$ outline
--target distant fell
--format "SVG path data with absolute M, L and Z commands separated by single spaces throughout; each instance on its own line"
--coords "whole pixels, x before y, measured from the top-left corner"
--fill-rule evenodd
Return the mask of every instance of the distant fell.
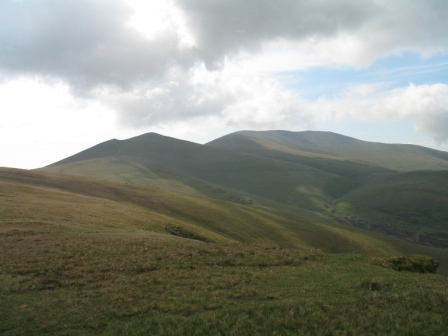
M 65 175 L 72 175 L 178 192 L 186 195 L 272 209 L 311 218 L 325 218 L 432 246 L 446 248 L 448 243 L 446 222 L 447 194 L 448 153 L 418 146 L 395 144 L 372 143 L 329 132 L 245 131 L 231 134 L 202 145 L 152 133 L 145 134 L 125 140 L 108 140 L 40 170 Z
M 378 171 L 382 172 L 386 169 L 357 164 L 340 166 L 338 161 L 334 164 L 335 168 L 329 164 L 317 164 L 271 156 L 255 155 L 226 148 L 221 148 L 193 143 L 159 135 L 153 132 L 125 140 L 110 140 L 41 169 L 52 172 L 98 178 L 135 184 L 140 184 L 207 196 L 229 201 L 250 202 L 257 198 L 261 203 L 272 202 L 284 206 L 314 210 L 322 209 L 336 197 L 340 197 L 359 185 L 359 176 L 364 176 Z
M 66 158 L 52 164 L 50 166 L 65 164 L 79 161 L 109 157 L 129 157 L 147 159 L 157 159 L 161 156 L 168 157 L 176 157 L 184 155 L 187 153 L 192 154 L 196 150 L 202 146 L 198 144 L 169 137 L 154 133 L 148 133 L 124 140 L 112 139 L 99 144 Z
M 448 170 L 448 153 L 420 146 L 404 144 L 389 144 L 364 141 L 332 132 L 310 131 L 296 132 L 275 130 L 277 131 L 242 131 L 230 134 L 210 142 L 206 145 L 223 148 L 229 148 L 250 153 L 260 152 L 260 148 L 268 149 L 301 156 L 351 160 L 361 162 L 369 163 L 397 171 L 430 170 Z

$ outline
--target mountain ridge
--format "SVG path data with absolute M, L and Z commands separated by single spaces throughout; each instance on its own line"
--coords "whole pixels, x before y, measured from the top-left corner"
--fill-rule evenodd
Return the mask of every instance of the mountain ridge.
M 425 219 L 438 199 L 448 199 L 448 190 L 440 187 L 445 185 L 445 174 L 437 174 L 438 171 L 448 172 L 448 153 L 418 146 L 395 144 L 372 143 L 330 132 L 307 131 L 306 132 L 276 131 L 241 131 L 224 136 L 203 145 L 154 133 L 148 133 L 125 140 L 111 139 L 41 169 L 43 171 L 153 187 L 203 197 L 207 197 L 223 201 L 270 208 L 313 217 L 320 216 L 339 222 L 389 234 L 425 244 L 441 247 L 448 246 L 448 229 L 444 220 L 448 215 L 438 209 L 438 216 L 431 217 L 435 223 L 430 223 Z M 405 203 L 389 202 L 396 207 L 379 213 L 371 199 L 392 199 L 401 197 L 402 191 L 406 186 L 417 197 L 409 198 Z M 407 178 L 411 172 L 417 172 L 418 183 Z M 406 222 L 408 218 L 422 226 L 409 226 Z M 396 189 L 387 188 L 387 184 L 396 185 Z M 426 200 L 423 205 L 418 202 L 419 198 Z
M 328 155 L 334 158 L 342 158 L 379 165 L 393 170 L 404 171 L 431 169 L 435 170 L 444 169 L 448 169 L 448 152 L 441 151 L 421 146 L 406 144 L 390 144 L 378 142 L 372 142 L 361 140 L 332 132 L 312 131 L 295 132 L 278 130 L 274 131 L 241 131 L 229 134 L 209 142 L 207 145 L 219 147 L 230 147 L 228 143 L 234 144 L 237 137 L 241 144 L 246 146 L 239 146 L 240 151 L 243 148 L 247 150 L 253 149 L 253 145 L 248 147 L 247 139 L 265 147 L 272 148 L 286 147 L 297 151 L 301 154 L 310 153 L 324 155 Z M 246 141 L 241 143 L 240 137 L 244 137 Z

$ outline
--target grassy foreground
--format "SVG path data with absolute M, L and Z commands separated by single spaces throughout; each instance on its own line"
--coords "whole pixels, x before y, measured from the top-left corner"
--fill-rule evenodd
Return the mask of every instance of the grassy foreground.
M 299 335 L 445 335 L 448 321 L 448 287 L 445 276 L 399 272 L 377 266 L 362 256 L 350 254 L 327 255 L 313 249 L 305 249 L 233 244 L 229 245 L 212 244 L 158 234 L 136 235 L 81 235 L 73 236 L 18 233 L 2 237 L 0 248 L 1 262 L 0 285 L 0 333 L 7 335 L 134 335 L 138 334 L 157 335 Z

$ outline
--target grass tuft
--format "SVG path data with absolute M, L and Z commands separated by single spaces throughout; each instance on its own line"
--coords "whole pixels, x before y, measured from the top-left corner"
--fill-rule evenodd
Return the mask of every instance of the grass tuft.
M 432 257 L 421 255 L 411 255 L 409 256 L 397 256 L 386 258 L 372 258 L 372 263 L 383 267 L 387 267 L 393 269 L 397 271 L 405 271 L 419 273 L 434 273 L 434 261 Z

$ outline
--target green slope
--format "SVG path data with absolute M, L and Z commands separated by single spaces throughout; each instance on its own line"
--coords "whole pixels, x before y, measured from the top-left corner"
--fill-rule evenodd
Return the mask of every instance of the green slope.
M 261 157 L 267 157 L 290 162 L 297 162 L 356 181 L 357 186 L 343 194 L 337 194 L 338 188 L 333 194 L 335 201 L 333 216 L 338 220 L 369 230 L 376 231 L 432 246 L 448 248 L 448 218 L 446 209 L 448 204 L 446 163 L 447 153 L 417 146 L 370 143 L 328 132 L 295 132 L 277 131 L 255 132 L 246 131 L 234 133 L 211 142 L 207 145 L 219 148 L 227 148 Z M 411 171 L 400 173 L 396 171 Z
M 60 235 L 48 232 L 26 232 L 18 230 L 0 236 L 0 334 L 5 335 L 248 335 L 367 335 L 444 335 L 446 331 L 448 292 L 447 279 L 441 275 L 400 272 L 378 266 L 360 255 L 348 254 L 328 255 L 309 248 L 284 248 L 263 245 L 231 244 L 211 244 L 168 236 L 120 234 Z
M 421 274 L 392 270 L 384 258 L 405 251 L 424 252 L 441 259 L 440 274 L 447 274 L 448 257 L 445 250 L 431 248 L 314 219 L 284 214 L 264 208 L 244 206 L 150 188 L 76 177 L 11 169 L 0 169 L 0 325 L 0 334 L 5 335 L 236 335 L 295 334 L 314 335 L 443 335 L 446 330 L 448 297 L 446 277 L 435 274 Z M 328 251 L 357 253 L 326 254 L 314 248 L 318 246 Z M 414 257 L 425 262 L 433 262 L 428 258 Z
M 443 261 L 442 273 L 448 264 L 448 255 L 445 250 L 432 248 L 336 223 L 324 218 L 309 214 L 295 215 L 263 207 L 241 205 L 157 189 L 55 174 L 0 168 L 0 197 L 2 206 L 0 210 L 0 224 L 3 235 L 30 235 L 53 232 L 60 234 L 101 234 L 145 236 L 150 235 L 177 236 L 202 241 L 221 243 L 251 243 L 295 247 L 305 246 L 319 248 L 329 252 L 353 252 L 371 255 L 389 255 L 395 253 L 417 253 L 428 254 Z
M 408 178 L 385 166 L 401 169 L 403 165 L 410 169 L 444 167 L 446 153 L 416 146 L 370 143 L 327 132 L 302 132 L 269 131 L 265 132 L 238 132 L 218 139 L 206 145 L 201 145 L 151 133 L 125 140 L 111 140 L 93 147 L 41 170 L 61 174 L 74 175 L 151 187 L 242 204 L 262 205 L 311 217 L 316 217 L 307 211 L 333 216 L 342 221 L 355 224 L 360 227 L 439 247 L 446 247 L 446 234 L 444 227 L 440 227 L 446 218 L 442 209 L 446 203 L 438 188 L 446 184 L 436 171 L 428 171 L 419 179 Z M 410 194 L 420 195 L 425 201 L 418 204 L 406 197 L 403 188 Z M 384 201 L 387 206 L 375 206 L 374 198 Z M 433 177 L 441 183 L 431 183 Z M 427 188 L 424 196 L 421 188 Z
M 448 171 L 418 171 L 397 174 L 367 183 L 361 187 L 337 201 L 335 208 L 335 216 L 351 223 L 356 226 L 387 233 L 425 244 L 441 247 L 448 248 Z
M 359 185 L 359 179 L 356 174 L 347 173 L 345 168 L 327 169 L 327 164 L 311 165 L 304 162 L 272 157 L 266 157 L 206 146 L 149 133 L 141 136 L 122 141 L 112 140 L 96 146 L 42 169 L 46 171 L 114 180 L 123 182 L 143 184 L 229 200 L 234 198 L 239 202 L 246 202 L 253 198 L 262 201 L 275 202 L 281 205 L 322 211 L 335 198 L 343 195 Z M 364 169 L 365 164 L 362 169 L 358 167 L 351 170 L 357 171 Z M 385 171 L 375 167 L 374 171 Z
M 316 149 L 311 149 L 312 145 L 308 143 L 309 151 L 302 150 L 295 140 L 293 132 L 279 131 L 269 131 L 265 132 L 238 132 L 218 139 L 207 144 L 215 148 L 226 148 L 232 150 L 262 157 L 270 158 L 285 162 L 298 163 L 322 171 L 349 179 L 356 182 L 363 182 L 375 176 L 388 174 L 394 172 L 393 170 L 375 165 L 367 162 L 362 162 L 351 160 L 333 155 L 322 154 Z M 283 138 L 277 139 L 274 135 L 282 135 L 283 133 L 292 138 L 287 141 Z M 329 138 L 328 141 L 333 140 Z
M 272 209 L 245 206 L 156 189 L 43 173 L 6 169 L 0 169 L 0 195 L 2 199 L 1 219 L 2 227 L 13 229 L 17 222 L 29 231 L 34 227 L 70 231 L 89 232 L 116 231 L 140 234 L 145 233 L 169 234 L 203 241 L 222 242 L 262 243 L 286 246 L 312 246 L 335 252 L 347 251 L 384 253 L 391 248 L 379 240 L 371 240 L 362 234 L 343 227 L 334 227 L 326 220 L 281 213 Z
M 399 171 L 426 170 L 448 170 L 448 153 L 414 145 L 376 143 L 364 141 L 330 132 L 308 131 L 303 132 L 273 131 L 256 132 L 252 131 L 243 131 L 234 133 L 212 141 L 207 145 L 218 147 L 233 148 L 239 151 L 246 151 L 250 152 L 260 145 L 265 148 L 298 156 L 302 156 L 349 160 L 369 163 L 386 168 Z

